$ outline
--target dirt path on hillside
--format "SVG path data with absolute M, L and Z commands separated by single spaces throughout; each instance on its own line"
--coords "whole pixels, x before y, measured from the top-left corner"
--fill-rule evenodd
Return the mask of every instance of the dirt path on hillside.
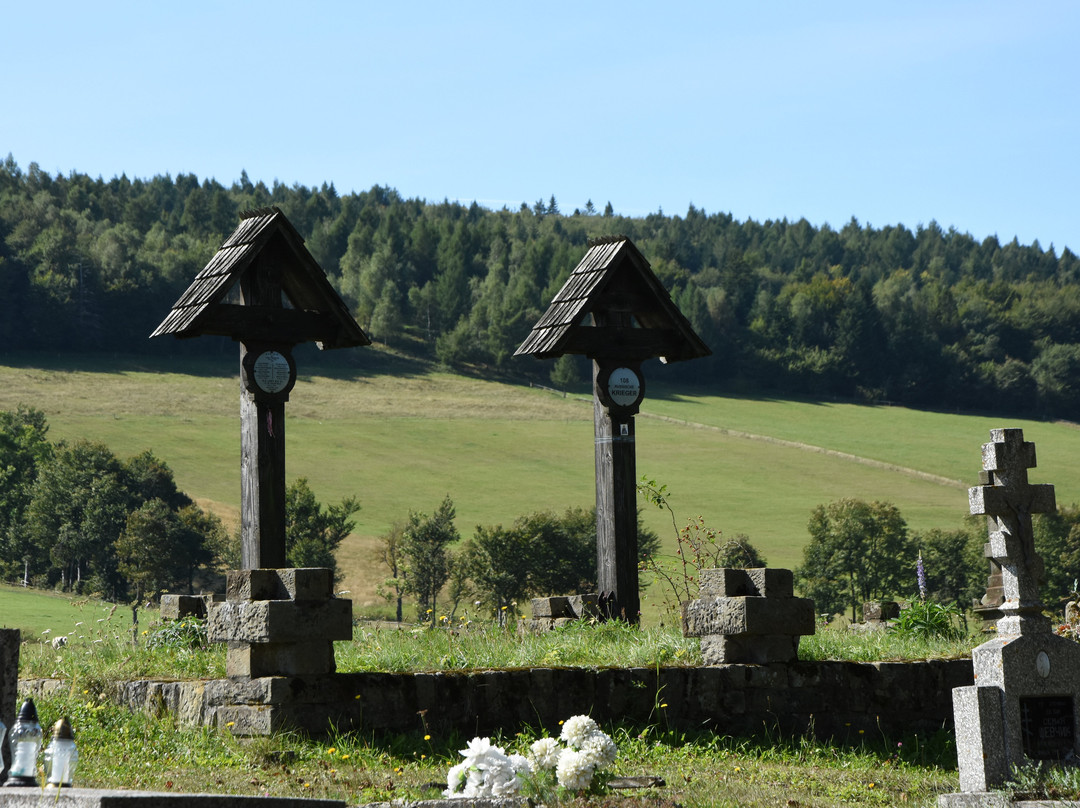
M 875 468 L 901 474 L 929 482 L 954 488 L 965 489 L 969 486 L 961 480 L 953 479 L 906 467 L 804 443 L 684 420 L 656 414 L 638 413 L 640 417 L 648 418 L 701 430 L 712 431 L 723 435 L 817 453 Z

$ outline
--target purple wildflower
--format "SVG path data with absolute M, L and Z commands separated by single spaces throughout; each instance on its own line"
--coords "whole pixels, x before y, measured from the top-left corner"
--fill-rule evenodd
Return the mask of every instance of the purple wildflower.
M 917 579 L 920 597 L 925 600 L 927 591 L 925 567 L 920 551 L 917 562 Z

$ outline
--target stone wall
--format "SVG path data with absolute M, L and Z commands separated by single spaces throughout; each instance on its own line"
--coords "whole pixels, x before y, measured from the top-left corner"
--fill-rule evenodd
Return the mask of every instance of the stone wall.
M 635 724 L 665 723 L 674 727 L 712 729 L 729 735 L 754 735 L 762 732 L 811 733 L 823 739 L 856 740 L 861 732 L 897 736 L 912 732 L 927 732 L 952 725 L 952 689 L 974 682 L 970 659 L 890 663 L 806 662 L 700 667 L 581 669 L 535 668 L 466 673 L 367 673 L 184 682 L 137 682 L 117 684 L 116 699 L 134 708 L 176 712 L 184 722 L 223 726 L 233 721 L 232 730 L 244 734 L 264 734 L 292 724 L 315 733 L 326 731 L 330 720 L 339 730 L 350 727 L 371 731 L 440 732 L 455 729 L 469 737 L 499 730 L 515 732 L 525 724 L 553 729 L 572 714 L 588 713 L 601 722 L 624 721 Z M 48 690 L 48 679 L 21 683 L 27 696 Z

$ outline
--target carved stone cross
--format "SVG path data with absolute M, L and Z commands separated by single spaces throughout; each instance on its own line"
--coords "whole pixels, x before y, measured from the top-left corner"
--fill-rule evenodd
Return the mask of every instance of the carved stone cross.
M 1036 467 L 1035 444 L 1024 441 L 1022 429 L 991 429 L 991 442 L 982 446 L 983 470 L 980 474 L 981 486 L 969 488 L 969 505 L 971 514 L 987 516 L 990 549 L 989 556 L 1001 566 L 1005 601 L 1000 608 L 1003 616 L 998 622 L 998 635 L 1011 635 L 1048 630 L 1048 624 L 1041 616 L 1042 605 L 1038 589 L 1043 573 L 1043 563 L 1034 546 L 1032 514 L 1056 511 L 1054 485 L 1028 483 L 1027 469 Z

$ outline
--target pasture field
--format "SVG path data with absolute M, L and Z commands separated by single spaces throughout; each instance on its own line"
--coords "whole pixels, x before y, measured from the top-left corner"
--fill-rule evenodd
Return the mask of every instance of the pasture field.
M 507 524 L 525 512 L 593 504 L 592 401 L 583 393 L 566 397 L 526 386 L 454 375 L 434 367 L 392 359 L 369 348 L 332 363 L 298 354 L 299 378 L 286 409 L 288 479 L 304 476 L 323 503 L 356 494 L 362 504 L 355 531 L 339 552 L 344 584 L 359 608 L 378 602 L 374 588 L 385 573 L 374 558 L 379 534 L 413 510 L 431 513 L 448 493 L 453 498 L 461 535 L 470 537 L 477 524 Z M 809 513 L 816 506 L 845 496 L 896 503 L 912 530 L 958 527 L 967 511 L 966 487 L 976 483 L 981 463 L 980 447 L 993 427 L 1018 426 L 1038 445 L 1039 466 L 1030 479 L 1056 484 L 1059 505 L 1080 501 L 1080 430 L 1068 424 L 833 403 L 708 395 L 664 385 L 662 366 L 655 362 L 645 370 L 650 387 L 637 422 L 637 471 L 667 485 L 679 523 L 699 514 L 726 535 L 747 534 L 775 567 L 800 564 Z M 53 441 L 82 437 L 105 442 L 122 458 L 150 449 L 173 469 L 181 489 L 234 524 L 239 506 L 238 356 L 230 353 L 202 359 L 128 357 L 22 356 L 0 359 L 0 410 L 30 404 L 46 412 Z M 669 546 L 675 544 L 670 515 L 650 508 L 644 518 Z
M 18 628 L 43 642 L 60 635 L 77 637 L 81 634 L 88 637 L 92 631 L 103 628 L 98 624 L 108 622 L 110 629 L 122 622 L 128 630 L 131 624 L 130 610 L 87 598 L 35 589 L 26 589 L 14 586 L 0 585 L 0 628 Z

